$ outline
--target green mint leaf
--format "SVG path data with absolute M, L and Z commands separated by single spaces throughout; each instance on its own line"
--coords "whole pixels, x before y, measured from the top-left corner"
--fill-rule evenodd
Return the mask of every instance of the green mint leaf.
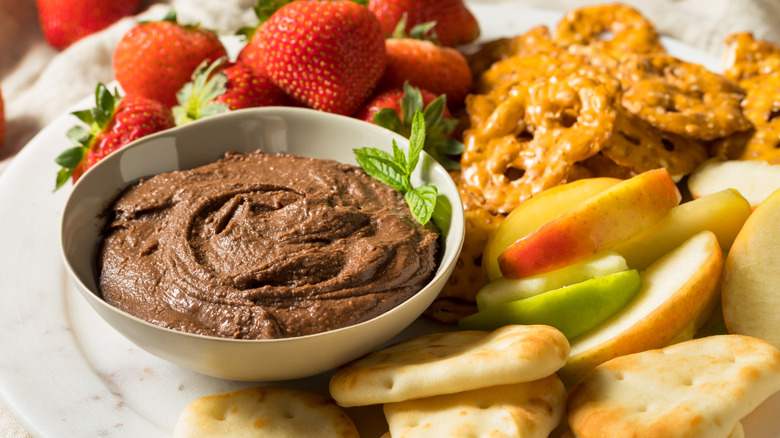
M 453 214 L 453 206 L 447 197 L 442 195 L 438 195 L 431 220 L 443 235 L 448 234 L 452 222 Z
M 414 114 L 411 128 L 410 145 L 406 156 L 394 139 L 392 145 L 392 154 L 376 148 L 362 148 L 353 150 L 358 163 L 368 175 L 403 193 L 412 214 L 419 223 L 424 225 L 430 221 L 437 205 L 438 191 L 435 186 L 429 185 L 413 188 L 410 179 L 411 175 L 418 163 L 426 142 L 426 130 L 424 114 L 418 109 Z
M 375 148 L 361 148 L 354 151 L 356 159 L 358 163 L 368 175 L 382 182 L 399 191 L 404 192 L 410 189 L 409 179 L 404 168 L 399 165 L 389 153 Z
M 393 151 L 393 157 L 396 163 L 400 168 L 407 169 L 407 162 L 405 154 L 404 156 L 404 151 L 400 148 L 395 140 L 392 141 Z
M 413 122 L 412 120 L 411 134 L 409 139 L 410 143 L 408 154 L 407 173 L 410 176 L 418 163 L 420 154 L 424 148 L 426 136 L 426 127 L 423 114 L 418 110 L 414 115 Z
M 437 187 L 430 185 L 417 187 L 405 193 L 404 197 L 408 205 L 413 216 L 420 224 L 425 225 L 431 218 L 433 214 L 438 194 Z

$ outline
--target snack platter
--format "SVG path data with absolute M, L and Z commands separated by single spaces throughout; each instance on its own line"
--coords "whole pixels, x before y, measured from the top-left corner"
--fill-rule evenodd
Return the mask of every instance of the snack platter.
M 0 328 L 4 335 L 0 340 L 0 398 L 32 435 L 68 437 L 99 436 L 170 436 L 179 414 L 185 406 L 198 397 L 251 386 L 255 384 L 220 380 L 191 372 L 142 351 L 109 327 L 74 290 L 62 264 L 59 248 L 59 221 L 68 193 L 67 189 L 51 193 L 53 178 L 57 170 L 54 160 L 74 119 L 68 115 L 62 115 L 33 139 L 0 177 L 0 205 L 7 206 L 0 218 L 0 240 L 3 250 L 0 254 Z M 561 17 L 561 13 L 505 6 L 471 4 L 471 8 L 481 24 L 483 40 L 515 35 L 541 23 L 552 27 Z M 780 437 L 780 420 L 773 416 L 780 408 L 780 394 L 775 394 L 742 421 L 746 438 Z M 363 436 L 379 436 L 386 430 L 379 407 L 347 409 Z M 662 41 L 670 53 L 685 60 L 699 63 L 714 71 L 720 70 L 720 62 L 710 55 L 665 37 Z M 282 384 L 326 394 L 329 374 Z M 421 318 L 397 338 L 405 338 L 443 328 Z M 74 109 L 88 107 L 91 97 L 76 105 Z

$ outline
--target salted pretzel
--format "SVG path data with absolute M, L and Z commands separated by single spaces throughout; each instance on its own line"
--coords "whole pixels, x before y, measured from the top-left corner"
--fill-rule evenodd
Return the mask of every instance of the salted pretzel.
M 598 81 L 575 73 L 533 83 L 526 87 L 519 86 L 512 88 L 505 100 L 499 103 L 483 123 L 468 130 L 464 135 L 465 150 L 461 160 L 461 181 L 466 192 L 479 205 L 493 213 L 507 214 L 518 205 L 540 191 L 566 182 L 570 168 L 576 163 L 595 155 L 611 135 L 615 117 L 614 101 L 605 85 Z
M 673 177 L 681 177 L 691 172 L 709 157 L 708 149 L 703 142 L 690 138 L 662 131 L 654 127 L 622 108 L 618 106 L 614 134 L 602 148 L 602 154 L 618 165 L 629 169 L 635 174 L 662 167 L 666 168 Z
M 467 55 L 467 60 L 472 71 L 473 77 L 478 77 L 496 62 L 515 56 L 524 56 L 541 53 L 552 54 L 556 52 L 564 53 L 563 49 L 553 43 L 549 28 L 544 25 L 539 25 L 522 34 L 512 37 L 501 38 L 484 43 L 476 52 Z
M 665 51 L 654 25 L 637 10 L 626 5 L 617 4 L 590 6 L 569 11 L 558 24 L 555 30 L 553 40 L 557 45 L 567 48 L 573 52 L 583 54 L 600 59 L 619 60 L 625 53 L 639 53 L 643 54 L 664 53 Z
M 767 74 L 780 70 L 780 46 L 771 42 L 762 40 L 756 40 L 751 32 L 742 32 L 729 35 L 725 38 L 726 50 L 724 65 L 724 76 L 732 81 L 739 82 L 757 75 Z
M 743 90 L 734 83 L 700 65 L 683 61 L 669 55 L 632 55 L 621 65 L 619 78 L 624 85 L 624 90 L 621 102 L 624 107 L 658 129 L 703 140 L 712 140 L 751 128 L 751 124 L 743 115 L 740 102 L 744 96 Z
M 726 38 L 728 53 L 726 59 L 725 74 L 737 82 L 746 94 L 741 103 L 743 113 L 753 126 L 752 130 L 742 133 L 738 133 L 718 142 L 715 146 L 714 154 L 733 159 L 753 159 L 764 160 L 774 164 L 780 164 L 780 46 L 769 41 L 757 40 L 749 33 L 732 34 Z

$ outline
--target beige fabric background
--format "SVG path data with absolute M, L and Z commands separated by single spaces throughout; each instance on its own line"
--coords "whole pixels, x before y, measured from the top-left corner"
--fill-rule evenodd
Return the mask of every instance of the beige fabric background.
M 0 172 L 12 163 L 13 158 L 36 133 L 82 98 L 92 93 L 97 83 L 112 81 L 111 56 L 113 48 L 121 37 L 136 21 L 132 18 L 123 20 L 106 30 L 80 41 L 60 53 L 45 44 L 38 25 L 34 0 L 0 0 L 0 85 L 5 103 L 7 122 L 5 142 L 0 147 Z M 656 23 L 659 32 L 721 57 L 723 48 L 722 39 L 731 32 L 750 30 L 758 37 L 780 43 L 780 0 L 623 0 L 628 4 L 635 6 Z M 253 0 L 173 0 L 165 3 L 173 3 L 182 22 L 198 22 L 209 28 L 230 32 L 242 26 L 254 23 Z M 584 0 L 480 0 L 493 3 L 497 2 L 562 11 L 587 4 L 604 3 Z M 0 438 L 23 437 L 29 436 L 2 405 L 0 399 Z M 141 16 L 147 18 L 161 18 L 167 6 L 152 0 L 146 0 Z M 63 148 L 67 147 L 67 140 L 63 138 Z

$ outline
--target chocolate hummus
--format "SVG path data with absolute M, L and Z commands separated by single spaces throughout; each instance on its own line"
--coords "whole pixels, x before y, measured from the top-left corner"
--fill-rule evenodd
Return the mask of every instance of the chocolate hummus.
M 400 193 L 366 175 L 360 168 L 335 162 L 287 155 L 256 153 L 228 154 L 218 162 L 190 170 L 161 174 L 140 182 L 125 190 L 108 210 L 109 222 L 99 256 L 101 294 L 107 302 L 133 315 L 158 325 L 191 333 L 231 338 L 264 339 L 291 337 L 327 331 L 365 321 L 391 309 L 417 292 L 432 278 L 436 266 L 437 234 L 415 222 Z

